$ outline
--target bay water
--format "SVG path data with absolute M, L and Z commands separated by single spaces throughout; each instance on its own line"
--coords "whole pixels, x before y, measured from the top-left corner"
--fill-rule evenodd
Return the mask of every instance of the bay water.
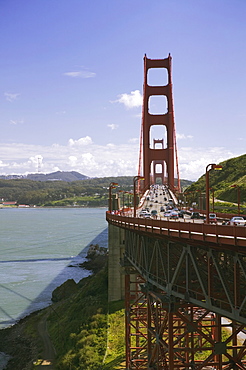
M 10 209 L 4 208 L 0 209 L 0 329 L 14 324 L 20 319 L 34 311 L 38 310 L 47 306 L 51 303 L 52 291 L 68 279 L 73 279 L 77 282 L 90 274 L 86 271 L 77 265 L 84 262 L 89 244 L 98 244 L 103 247 L 107 247 L 107 223 L 105 219 L 106 208 L 75 208 L 14 208 Z

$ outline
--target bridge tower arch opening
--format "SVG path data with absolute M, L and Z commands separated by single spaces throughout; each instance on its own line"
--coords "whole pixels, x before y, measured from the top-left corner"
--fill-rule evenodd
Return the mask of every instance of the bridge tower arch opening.
M 178 167 L 176 139 L 172 90 L 171 59 L 170 53 L 167 59 L 149 59 L 145 54 L 144 61 L 144 75 L 143 98 L 142 120 L 140 144 L 139 169 L 139 175 L 144 176 L 144 185 L 145 189 L 149 188 L 151 184 L 156 178 L 156 171 L 155 173 L 156 164 L 161 164 L 163 167 L 161 174 L 162 181 L 164 181 L 164 166 L 166 169 L 166 182 L 171 190 L 180 190 L 179 174 Z M 153 126 L 164 126 L 166 130 L 166 136 L 158 140 L 165 140 L 165 147 L 160 148 L 151 147 L 151 137 L 150 133 Z M 159 85 L 155 84 L 151 85 L 149 79 L 152 70 L 156 70 L 165 71 L 167 78 L 161 81 L 163 84 Z M 176 172 L 177 184 L 175 184 L 175 163 L 176 165 Z
M 153 175 L 152 178 L 154 180 L 152 180 L 154 184 L 159 184 L 163 185 L 167 183 L 167 179 L 166 175 L 167 171 L 166 161 L 164 160 L 154 160 L 152 163 L 152 167 L 153 167 L 151 171 Z M 164 145 L 164 139 L 154 139 L 153 142 L 153 146 L 154 150 L 161 150 L 159 151 L 165 150 Z

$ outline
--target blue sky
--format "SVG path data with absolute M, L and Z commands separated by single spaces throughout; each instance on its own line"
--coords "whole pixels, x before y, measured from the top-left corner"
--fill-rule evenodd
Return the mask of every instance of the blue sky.
M 38 168 L 44 173 L 56 171 L 77 171 L 88 176 L 105 176 L 136 175 L 138 166 L 143 76 L 143 54 L 152 59 L 166 58 L 170 52 L 172 59 L 174 106 L 178 148 L 180 178 L 196 180 L 204 173 L 207 164 L 219 162 L 246 153 L 246 47 L 246 0 L 240 0 L 41 0 L 0 0 L 0 87 L 0 174 L 24 174 L 37 172 Z

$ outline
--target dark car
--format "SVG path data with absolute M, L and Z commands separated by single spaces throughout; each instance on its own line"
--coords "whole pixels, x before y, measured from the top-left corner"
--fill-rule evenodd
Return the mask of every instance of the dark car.
M 186 211 L 182 210 L 181 209 L 178 213 L 178 215 L 180 218 L 184 218 L 184 214 L 186 214 Z
M 191 219 L 201 219 L 201 217 L 199 213 L 200 212 L 193 212 L 191 215 Z

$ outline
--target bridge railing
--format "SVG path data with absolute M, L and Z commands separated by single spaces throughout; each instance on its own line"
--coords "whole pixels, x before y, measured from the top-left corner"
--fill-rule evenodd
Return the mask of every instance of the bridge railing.
M 181 240 L 184 239 L 187 243 L 187 239 L 191 242 L 200 241 L 198 242 L 212 243 L 221 247 L 229 248 L 232 247 L 237 247 L 237 252 L 239 247 L 246 247 L 246 227 L 212 224 L 199 223 L 183 222 L 167 220 L 159 220 L 129 217 L 113 214 L 106 212 L 106 218 L 109 223 L 122 228 L 134 230 L 141 232 L 151 233 L 157 235 L 161 235 Z M 244 252 L 246 253 L 246 248 Z

